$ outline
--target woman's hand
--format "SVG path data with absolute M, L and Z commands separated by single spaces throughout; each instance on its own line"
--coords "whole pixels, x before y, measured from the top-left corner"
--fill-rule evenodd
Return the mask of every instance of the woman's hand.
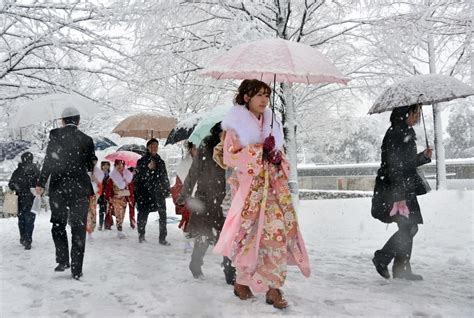
M 427 158 L 431 159 L 432 157 L 432 150 L 433 152 L 432 148 L 426 148 L 423 152 L 424 156 Z
M 395 202 L 398 203 L 399 207 L 401 208 L 405 208 L 406 206 L 406 200 L 402 200 L 402 201 Z

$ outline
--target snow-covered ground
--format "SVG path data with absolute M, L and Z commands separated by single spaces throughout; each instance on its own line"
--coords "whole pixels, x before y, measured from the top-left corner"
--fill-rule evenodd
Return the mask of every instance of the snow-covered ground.
M 473 203 L 474 191 L 441 191 L 419 197 L 425 221 L 415 238 L 412 266 L 415 272 L 423 275 L 425 280 L 420 282 L 382 279 L 375 271 L 371 262 L 372 255 L 396 229 L 395 225 L 386 226 L 370 217 L 370 198 L 310 201 L 301 201 L 299 216 L 312 267 L 312 276 L 307 280 L 294 268 L 290 269 L 284 291 L 291 306 L 283 312 L 265 304 L 263 294 L 250 301 L 241 301 L 233 295 L 232 288 L 225 284 L 219 257 L 208 251 L 203 269 L 206 280 L 194 280 L 187 268 L 191 255 L 184 252 L 184 238 L 176 224 L 168 224 L 170 247 L 158 245 L 158 231 L 157 214 L 152 214 L 149 223 L 146 244 L 139 244 L 135 233 L 127 226 L 125 231 L 127 238 L 119 241 L 115 231 L 95 232 L 93 240 L 87 242 L 83 277 L 81 281 L 72 280 L 69 272 L 55 274 L 54 248 L 50 233 L 49 214 L 45 212 L 37 217 L 32 251 L 25 251 L 18 243 L 17 218 L 0 219 L 0 239 L 1 253 L 0 272 L 1 286 L 0 317 L 163 317 L 224 317 L 237 316 L 246 317 L 283 316 L 330 317 L 353 316 L 376 317 L 474 317 L 473 278 Z

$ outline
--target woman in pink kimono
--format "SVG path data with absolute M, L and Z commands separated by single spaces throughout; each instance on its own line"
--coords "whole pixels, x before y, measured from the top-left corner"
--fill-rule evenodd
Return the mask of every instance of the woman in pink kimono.
M 296 213 L 293 206 L 288 185 L 288 163 L 283 154 L 284 139 L 282 125 L 267 106 L 272 89 L 263 82 L 256 80 L 244 80 L 239 87 L 234 106 L 222 122 L 222 127 L 226 132 L 223 154 L 224 164 L 234 168 L 238 181 L 238 186 L 233 189 L 233 199 L 222 232 L 214 251 L 230 258 L 237 271 L 236 281 L 234 285 L 234 294 L 244 301 L 253 296 L 252 291 L 258 293 L 266 292 L 266 302 L 281 310 L 289 306 L 280 289 L 284 283 L 287 271 L 287 265 L 297 265 L 305 277 L 309 277 L 310 273 L 309 261 L 303 240 L 300 233 Z

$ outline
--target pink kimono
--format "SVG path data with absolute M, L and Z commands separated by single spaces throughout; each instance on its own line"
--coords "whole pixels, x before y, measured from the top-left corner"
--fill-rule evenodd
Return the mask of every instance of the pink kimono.
M 278 288 L 284 284 L 287 271 L 287 265 L 297 265 L 305 277 L 309 277 L 310 273 L 309 261 L 303 240 L 300 233 L 296 214 L 292 203 L 288 185 L 288 163 L 284 157 L 280 166 L 262 160 L 263 143 L 254 143 L 243 147 L 234 130 L 228 130 L 224 142 L 224 162 L 227 166 L 237 168 L 236 173 L 239 185 L 234 194 L 231 206 L 217 244 L 214 249 L 216 253 L 229 257 L 237 270 L 237 283 L 248 286 L 255 292 L 266 292 L 269 287 Z

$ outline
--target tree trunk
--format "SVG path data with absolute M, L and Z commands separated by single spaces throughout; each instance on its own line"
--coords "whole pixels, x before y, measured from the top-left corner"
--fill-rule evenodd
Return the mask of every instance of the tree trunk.
M 297 148 L 296 135 L 297 131 L 296 118 L 296 111 L 293 96 L 291 84 L 282 84 L 283 93 L 286 103 L 286 118 L 285 125 L 287 134 L 286 135 L 287 154 L 290 166 L 289 186 L 295 206 L 298 206 L 299 198 L 298 180 L 297 167 Z

